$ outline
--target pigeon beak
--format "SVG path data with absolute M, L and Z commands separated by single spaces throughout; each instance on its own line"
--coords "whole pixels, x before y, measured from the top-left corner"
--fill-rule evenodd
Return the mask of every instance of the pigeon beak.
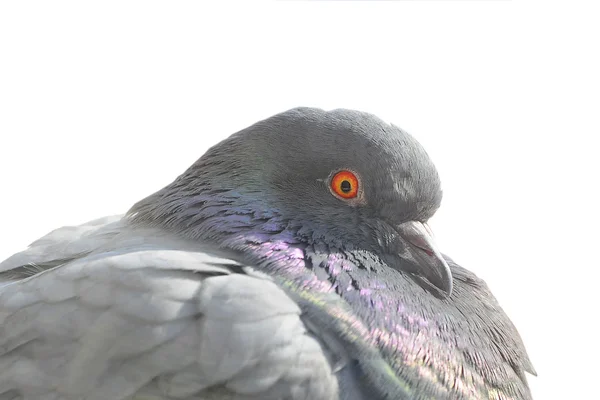
M 433 233 L 427 224 L 415 221 L 409 221 L 398 226 L 398 231 L 400 235 L 408 244 L 407 248 L 408 252 L 407 256 L 418 268 L 419 274 L 424 276 L 431 283 L 441 290 L 449 297 L 453 289 L 452 273 L 447 263 L 438 249 L 433 239 Z

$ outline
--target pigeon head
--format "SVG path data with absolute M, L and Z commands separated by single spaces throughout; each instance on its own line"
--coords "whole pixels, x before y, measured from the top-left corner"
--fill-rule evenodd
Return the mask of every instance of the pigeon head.
M 222 240 L 223 236 L 261 228 L 265 234 L 282 229 L 291 232 L 299 243 L 318 244 L 331 250 L 366 250 L 379 256 L 391 267 L 424 277 L 432 284 L 447 294 L 452 291 L 452 277 L 449 267 L 436 247 L 426 222 L 440 206 L 442 192 L 437 171 L 422 146 L 410 135 L 370 114 L 348 110 L 325 111 L 311 108 L 296 108 L 259 122 L 231 136 L 213 147 L 172 184 L 135 205 L 130 212 L 135 220 L 164 225 L 196 238 Z

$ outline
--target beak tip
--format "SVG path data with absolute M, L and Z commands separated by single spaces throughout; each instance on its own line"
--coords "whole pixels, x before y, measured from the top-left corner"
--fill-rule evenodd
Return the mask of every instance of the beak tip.
M 439 275 L 428 276 L 427 279 L 436 287 L 442 292 L 444 298 L 448 298 L 451 296 L 453 289 L 453 280 L 451 271 L 448 265 L 440 254 L 438 258 L 438 259 L 442 265 L 436 271 Z
M 440 286 L 440 288 L 443 293 L 445 298 L 447 298 L 451 297 L 453 289 L 453 285 L 452 278 L 451 276 L 447 281 L 444 282 L 444 284 Z

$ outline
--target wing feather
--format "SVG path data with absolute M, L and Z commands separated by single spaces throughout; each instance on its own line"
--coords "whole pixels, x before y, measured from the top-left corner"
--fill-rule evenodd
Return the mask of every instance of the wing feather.
M 191 243 L 178 240 L 160 231 L 138 231 L 117 217 L 111 217 L 79 226 L 58 229 L 0 264 L 0 399 L 113 400 L 137 398 L 172 399 L 226 399 L 332 399 L 337 397 L 337 380 L 319 343 L 304 327 L 299 306 L 271 280 L 260 275 L 239 273 L 245 268 L 232 261 L 209 255 Z

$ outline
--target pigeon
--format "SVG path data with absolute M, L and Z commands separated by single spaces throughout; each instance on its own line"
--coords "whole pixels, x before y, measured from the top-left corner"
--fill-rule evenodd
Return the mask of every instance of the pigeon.
M 312 108 L 296 108 L 260 121 L 215 145 L 169 185 L 136 203 L 127 213 L 53 231 L 0 264 L 0 400 L 214 400 L 531 399 L 526 373 L 536 375 L 518 332 L 483 281 L 439 251 L 427 222 L 441 205 L 442 193 L 438 172 L 422 146 L 410 134 L 368 113 L 342 109 L 328 111 Z

